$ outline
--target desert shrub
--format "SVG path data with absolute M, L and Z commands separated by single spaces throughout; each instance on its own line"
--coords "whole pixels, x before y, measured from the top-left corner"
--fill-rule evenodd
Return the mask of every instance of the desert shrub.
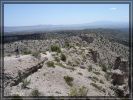
M 71 61 L 68 61 L 68 65 L 72 66 L 73 65 Z
M 100 83 L 104 84 L 103 80 L 100 80 Z
M 25 80 L 22 80 L 22 83 L 21 88 L 24 88 L 22 89 L 26 88 L 27 88 L 27 87 L 30 83 L 30 79 L 29 82 L 26 78 Z
M 84 75 L 82 73 L 78 72 L 79 75 Z
M 92 65 L 90 65 L 89 64 L 88 69 L 89 72 L 92 71 Z
M 55 45 L 51 45 L 51 50 L 52 52 L 56 52 L 60 53 L 61 52 L 61 48 L 59 46 Z
M 105 76 L 106 80 L 109 80 L 111 77 L 110 73 L 107 73 L 103 76 Z
M 72 83 L 73 79 L 74 81 L 73 77 L 65 76 L 64 75 L 64 79 L 69 86 L 70 86 L 74 85 Z
M 61 54 L 61 60 L 65 62 L 66 60 L 66 56 L 63 54 Z
M 70 93 L 68 93 L 68 96 L 78 96 L 78 92 L 77 88 L 72 87 L 70 90 Z
M 97 77 L 93 76 L 92 78 L 96 80 L 97 82 L 99 79 Z
M 13 95 L 11 100 L 22 100 L 24 99 L 20 96 L 18 95 L 20 94 L 15 94 Z
M 55 65 L 57 65 L 64 68 L 66 67 L 61 63 L 55 63 Z
M 72 96 L 87 96 L 88 89 L 85 88 L 87 87 L 82 86 L 82 87 L 78 89 L 73 87 L 73 88 L 70 89 L 70 93 L 67 95 Z
M 47 64 L 48 67 L 52 67 L 55 68 L 54 62 L 52 61 L 48 61 Z
M 19 69 L 18 74 L 19 80 L 22 81 L 22 75 L 20 70 Z
M 92 83 L 89 84 L 91 85 L 99 90 L 103 89 L 101 88 L 103 87 L 96 85 L 98 84 Z
M 44 72 L 43 76 L 47 75 L 45 74 Z
M 99 80 L 97 77 L 94 76 L 90 79 L 95 82 Z
M 70 45 L 68 41 L 65 42 L 65 47 L 69 47 Z
M 87 87 L 82 86 L 79 90 L 79 96 L 87 96 L 88 89 L 85 88 Z
M 34 56 L 34 57 L 39 59 L 41 56 L 39 52 L 34 52 L 33 51 L 32 56 Z
M 27 55 L 27 54 L 31 54 L 32 52 L 30 50 L 26 49 L 25 48 L 22 52 L 22 54 Z
M 97 75 L 100 75 L 100 72 L 94 71 L 93 73 Z
M 34 89 L 33 91 L 32 89 L 31 96 L 40 96 L 41 93 L 36 89 Z
M 60 59 L 57 57 L 55 57 L 55 61 L 60 62 Z
M 107 70 L 107 66 L 106 68 L 105 64 L 103 64 L 101 65 L 102 71 L 106 72 Z
M 75 62 L 78 66 L 80 63 L 80 61 L 76 60 L 75 61 Z

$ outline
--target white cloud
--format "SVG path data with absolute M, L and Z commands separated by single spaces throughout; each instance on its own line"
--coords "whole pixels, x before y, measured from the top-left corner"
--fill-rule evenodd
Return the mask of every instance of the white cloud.
M 112 7 L 114 8 L 110 8 L 110 10 L 116 10 L 118 8 Z

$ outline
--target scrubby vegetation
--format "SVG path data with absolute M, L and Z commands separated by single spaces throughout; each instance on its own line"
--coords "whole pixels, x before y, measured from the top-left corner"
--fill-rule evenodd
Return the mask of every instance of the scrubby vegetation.
M 40 96 L 41 93 L 36 89 L 34 89 L 33 91 L 32 89 L 31 96 Z
M 104 81 L 102 80 L 100 80 L 100 83 L 104 84 Z
M 100 90 L 102 89 L 102 87 L 97 85 L 96 83 L 90 83 L 90 85 L 91 85 L 97 89 Z
M 15 83 L 17 85 L 7 88 L 7 92 L 10 88 L 12 93 L 18 93 L 24 95 L 40 96 L 40 92 L 41 90 L 41 95 L 61 96 L 65 95 L 69 91 L 68 96 L 87 96 L 92 93 L 88 93 L 88 88 L 95 96 L 95 93 L 100 96 L 106 96 L 104 95 L 110 96 L 115 96 L 115 90 L 108 88 L 112 85 L 111 81 L 115 82 L 117 81 L 121 81 L 121 78 L 112 78 L 115 71 L 118 75 L 117 70 L 112 70 L 115 64 L 116 55 L 122 55 L 121 64 L 119 61 L 119 66 L 123 66 L 123 71 L 128 62 L 127 58 L 128 48 L 120 44 L 108 39 L 110 37 L 104 37 L 101 32 L 93 32 L 94 30 L 89 31 L 85 30 L 77 31 L 62 31 L 57 34 L 49 34 L 49 32 L 45 34 L 41 34 L 38 36 L 43 38 L 39 39 L 34 39 L 18 41 L 10 43 L 5 44 L 4 51 L 6 55 L 11 54 L 11 57 L 5 57 L 7 63 L 9 62 L 9 58 L 14 58 L 15 63 L 10 62 L 11 64 L 10 68 L 5 64 L 6 82 L 10 83 L 10 79 L 16 77 L 17 77 L 17 84 L 15 79 L 11 84 L 11 85 Z M 21 54 L 18 58 L 16 55 L 16 59 L 14 56 L 16 54 L 14 50 L 19 46 L 20 53 L 29 54 L 31 55 L 23 55 Z M 33 80 L 22 80 L 27 77 L 27 79 L 31 78 Z M 32 90 L 34 87 L 38 87 L 38 89 L 43 88 L 39 90 L 36 89 Z M 13 68 L 13 70 L 6 71 L 6 67 L 7 69 Z M 128 91 L 123 90 L 122 93 L 128 93 Z M 128 88 L 125 83 L 129 83 L 127 81 L 123 84 Z M 81 85 L 85 85 L 82 87 L 77 87 Z M 40 64 L 43 59 L 45 61 Z M 116 85 L 117 87 L 122 86 L 120 85 Z M 48 90 L 44 87 L 49 87 Z M 42 59 L 35 59 L 40 57 Z M 125 62 L 122 62 L 123 58 Z M 106 93 L 100 93 L 106 91 Z M 34 35 L 29 35 L 34 37 Z M 55 86 L 56 88 L 58 90 L 55 90 Z M 15 62 L 17 62 L 16 66 Z M 16 73 L 18 70 L 18 74 Z M 124 79 L 125 82 L 125 76 Z M 36 82 L 36 84 L 33 83 Z M 14 73 L 15 70 L 15 75 Z M 20 87 L 19 85 L 20 82 Z
M 63 54 L 61 54 L 61 60 L 65 62 L 66 60 L 66 56 Z
M 66 83 L 70 86 L 73 86 L 72 81 L 74 80 L 73 77 L 68 76 L 64 76 L 64 79 Z
M 52 67 L 55 68 L 54 62 L 52 61 L 48 61 L 47 64 L 48 67 Z
M 30 80 L 25 79 L 21 81 L 23 82 L 22 83 L 21 88 L 26 89 L 24 88 L 29 88 L 27 87 L 30 83 Z
M 89 72 L 92 71 L 92 65 L 90 65 L 89 64 L 88 69 Z
M 59 46 L 55 45 L 51 45 L 51 51 L 54 52 L 60 53 L 61 52 L 61 48 Z
M 78 72 L 79 75 L 84 75 L 80 72 Z
M 108 71 L 107 70 L 107 68 L 104 63 L 103 65 L 102 63 L 101 67 L 104 72 Z
M 56 63 L 54 64 L 64 68 L 66 67 L 61 63 L 57 62 L 59 63 Z
M 60 61 L 59 57 L 55 57 L 55 61 L 57 62 L 61 62 Z
M 96 74 L 96 75 L 100 75 L 100 72 L 96 71 L 92 72 Z
M 78 89 L 78 88 L 73 87 L 70 89 L 70 93 L 67 95 L 72 96 L 87 96 L 88 89 L 85 88 L 87 87 L 82 86 L 82 87 Z
M 32 56 L 34 56 L 34 57 L 39 59 L 41 56 L 39 52 L 32 52 Z
M 32 52 L 30 50 L 26 49 L 25 48 L 22 52 L 22 54 L 27 55 L 27 54 L 31 54 Z

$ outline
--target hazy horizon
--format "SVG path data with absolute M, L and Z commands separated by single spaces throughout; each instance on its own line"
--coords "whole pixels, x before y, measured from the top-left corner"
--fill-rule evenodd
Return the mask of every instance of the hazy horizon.
M 117 22 L 129 23 L 129 5 L 127 4 L 4 4 L 4 26 L 7 27 L 25 26 L 48 25 L 65 25 L 84 24 L 98 22 L 103 22 L 101 21 L 108 22 Z

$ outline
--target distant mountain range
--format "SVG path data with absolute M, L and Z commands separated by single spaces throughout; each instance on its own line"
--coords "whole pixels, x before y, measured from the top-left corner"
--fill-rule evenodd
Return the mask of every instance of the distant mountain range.
M 124 28 L 125 29 L 129 27 L 129 26 L 128 22 L 119 22 L 103 21 L 98 21 L 100 22 L 95 22 L 82 24 L 78 24 L 64 25 L 42 25 L 26 26 L 19 26 L 9 27 L 5 26 L 4 29 L 5 34 L 7 31 L 7 33 L 12 32 L 37 32 L 48 31 L 63 30 L 79 30 L 84 29 L 99 28 L 106 28 L 117 29 L 122 28 L 120 29 Z

